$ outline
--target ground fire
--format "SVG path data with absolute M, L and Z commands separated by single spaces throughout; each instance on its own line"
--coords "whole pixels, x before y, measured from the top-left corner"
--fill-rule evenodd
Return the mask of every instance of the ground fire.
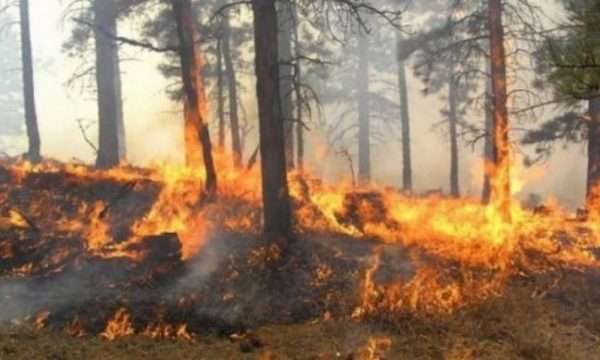
M 600 264 L 597 258 L 600 234 L 593 212 L 584 219 L 559 208 L 525 209 L 514 203 L 511 222 L 505 222 L 495 206 L 468 199 L 410 196 L 394 190 L 371 187 L 357 189 L 345 183 L 327 185 L 307 175 L 290 174 L 296 233 L 301 249 L 290 265 L 291 278 L 283 290 L 275 281 L 266 288 L 254 288 L 270 263 L 280 256 L 277 248 L 261 243 L 260 230 L 259 171 L 233 169 L 229 156 L 219 155 L 216 160 L 222 173 L 217 201 L 206 201 L 201 172 L 168 164 L 151 168 L 120 167 L 106 172 L 84 166 L 46 162 L 36 165 L 20 161 L 2 163 L 2 232 L 0 247 L 3 299 L 15 322 L 30 321 L 39 329 L 50 328 L 76 336 L 94 335 L 109 341 L 137 334 L 162 339 L 193 339 L 212 329 L 233 333 L 269 322 L 308 321 L 315 318 L 394 323 L 408 317 L 450 316 L 468 307 L 474 307 L 507 295 L 517 284 L 530 282 L 531 297 L 562 297 L 564 278 L 594 276 Z M 366 349 L 372 354 L 392 340 L 372 339 Z M 269 307 L 257 310 L 257 304 L 268 300 Z

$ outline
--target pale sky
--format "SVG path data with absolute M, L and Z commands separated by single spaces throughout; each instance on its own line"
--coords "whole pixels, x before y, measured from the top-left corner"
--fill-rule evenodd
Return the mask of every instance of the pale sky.
M 93 152 L 83 139 L 78 128 L 76 118 L 95 120 L 97 116 L 94 95 L 66 89 L 65 82 L 75 68 L 75 64 L 60 53 L 62 42 L 68 35 L 63 27 L 60 0 L 31 0 L 33 50 L 36 61 L 36 91 L 43 155 L 64 160 L 76 158 L 88 162 L 93 161 Z M 121 56 L 137 59 L 123 63 L 124 107 L 129 162 L 146 163 L 151 160 L 170 159 L 181 159 L 181 122 L 177 105 L 169 101 L 164 91 L 167 84 L 155 68 L 160 58 L 150 53 L 128 48 Z M 422 85 L 413 78 L 409 84 L 413 138 L 413 160 L 414 182 L 420 191 L 443 188 L 448 189 L 449 146 L 441 134 L 430 131 L 432 124 L 440 121 L 440 100 L 436 95 L 425 99 L 420 91 Z M 523 191 L 522 197 L 533 191 L 547 197 L 552 194 L 571 207 L 580 204 L 584 196 L 585 170 L 585 153 L 581 145 L 572 145 L 569 151 L 557 150 L 551 160 L 540 169 L 529 170 L 525 175 L 530 181 Z M 388 185 L 399 186 L 401 181 L 401 150 L 397 135 L 387 144 L 376 147 L 373 154 L 373 172 L 378 182 Z M 461 191 L 478 197 L 481 178 L 478 168 L 480 149 L 472 150 L 461 145 Z M 248 86 L 247 99 L 254 97 L 254 87 Z M 50 62 L 48 71 L 41 71 L 40 64 Z M 120 31 L 127 31 L 127 25 L 120 27 Z M 317 173 L 327 173 L 326 169 L 321 168 Z M 89 135 L 95 140 L 95 130 Z

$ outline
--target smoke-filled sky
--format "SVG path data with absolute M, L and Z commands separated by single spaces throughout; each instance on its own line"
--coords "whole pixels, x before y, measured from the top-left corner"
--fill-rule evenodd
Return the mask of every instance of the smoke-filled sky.
M 81 92 L 76 88 L 68 89 L 64 84 L 77 65 L 61 53 L 62 43 L 69 33 L 62 22 L 61 1 L 31 0 L 32 36 L 36 70 L 36 91 L 43 155 L 65 160 L 76 158 L 88 162 L 93 161 L 94 153 L 84 140 L 78 127 L 77 119 L 95 120 L 97 111 L 93 93 Z M 180 145 L 182 139 L 179 106 L 168 100 L 165 91 L 167 83 L 155 68 L 161 58 L 146 51 L 129 48 L 120 54 L 123 60 L 124 108 L 129 162 L 144 163 L 152 160 L 181 159 L 183 150 Z M 442 104 L 438 96 L 425 97 L 421 92 L 422 84 L 411 77 L 409 87 L 413 133 L 413 160 L 414 182 L 419 192 L 434 189 L 448 189 L 449 157 L 449 146 L 443 133 L 432 130 L 432 126 L 442 119 L 440 111 Z M 525 171 L 524 177 L 527 184 L 521 193 L 522 198 L 533 192 L 547 197 L 552 194 L 560 201 L 570 206 L 577 206 L 583 201 L 586 167 L 584 148 L 580 145 L 572 145 L 568 150 L 556 149 L 550 161 L 539 167 Z M 386 185 L 399 186 L 401 181 L 401 151 L 398 132 L 389 136 L 388 141 L 375 147 L 372 155 L 373 173 L 376 180 Z M 461 189 L 465 194 L 478 196 L 481 179 L 480 160 L 481 147 L 473 149 L 461 146 Z M 342 159 L 337 159 L 337 166 L 319 161 L 319 168 L 315 168 L 318 174 L 329 174 L 328 168 L 342 169 Z M 245 96 L 249 115 L 254 118 L 253 86 L 247 86 L 248 92 Z M 251 151 L 255 143 L 253 139 L 245 151 Z M 95 140 L 95 131 L 90 128 L 90 137 Z M 120 26 L 120 31 L 127 31 L 127 24 Z

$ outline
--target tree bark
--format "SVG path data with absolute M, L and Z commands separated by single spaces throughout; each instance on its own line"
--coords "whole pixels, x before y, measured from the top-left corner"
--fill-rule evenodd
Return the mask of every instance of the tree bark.
M 452 197 L 460 198 L 459 175 L 459 165 L 458 142 L 457 121 L 458 123 L 457 104 L 457 85 L 454 74 L 454 68 L 452 64 L 450 67 L 449 92 L 448 98 L 449 104 L 449 111 L 448 115 L 449 127 L 450 155 L 450 193 Z
M 360 184 L 369 184 L 371 177 L 370 148 L 370 117 L 369 84 L 369 48 L 368 35 L 361 31 L 358 41 L 358 55 L 359 59 L 357 84 L 358 88 L 357 94 L 358 110 L 359 139 L 359 158 L 358 179 Z
M 402 51 L 401 47 L 400 34 L 397 32 L 398 71 L 398 85 L 400 101 L 400 110 L 401 134 L 403 167 L 402 174 L 402 189 L 411 192 L 413 187 L 412 172 L 411 138 L 409 105 L 408 98 L 408 93 L 405 61 L 399 57 Z
M 294 22 L 293 19 L 293 6 L 291 1 L 283 1 L 278 3 L 278 34 L 279 50 L 280 72 L 280 93 L 282 113 L 284 124 L 286 160 L 289 169 L 294 167 L 294 120 L 292 98 L 294 92 L 293 83 L 293 66 L 292 45 L 293 41 L 292 36 Z
M 29 0 L 20 0 L 19 6 L 20 12 L 21 45 L 22 57 L 22 67 L 25 115 L 25 120 L 29 146 L 26 156 L 31 162 L 36 163 L 41 160 L 40 148 L 41 146 L 36 110 L 32 48 L 31 41 L 30 27 L 29 4 Z
M 275 0 L 253 0 L 252 5 L 254 16 L 255 68 L 257 79 L 257 92 L 258 104 L 262 185 L 264 220 L 264 231 L 266 235 L 275 235 L 280 241 L 280 245 L 285 247 L 291 231 L 291 210 L 289 198 L 284 138 L 284 121 L 282 116 L 279 83 L 279 64 L 277 34 L 277 13 L 275 7 Z
M 117 8 L 114 0 L 95 0 L 93 5 L 95 34 L 96 76 L 99 132 L 98 137 L 98 151 L 96 165 L 101 168 L 109 168 L 117 166 L 125 157 L 125 133 L 123 119 L 123 111 L 121 95 L 120 69 L 118 51 L 118 44 L 106 34 L 117 34 Z
M 237 168 L 241 166 L 242 162 L 242 150 L 240 136 L 239 118 L 238 111 L 237 79 L 236 72 L 233 63 L 231 52 L 231 28 L 227 16 L 224 20 L 223 49 L 228 88 L 229 108 L 232 149 L 232 151 L 234 158 L 234 166 Z
M 494 166 L 492 174 L 491 200 L 505 217 L 505 220 L 510 221 L 511 198 L 510 167 L 509 123 L 507 105 L 506 58 L 504 44 L 504 31 L 502 19 L 503 11 L 501 0 L 490 0 L 488 4 L 488 11 L 490 38 L 492 86 L 493 94 L 493 114 Z
M 296 67 L 297 71 L 296 76 L 295 86 L 296 100 L 296 116 L 297 120 L 296 129 L 296 142 L 297 150 L 296 148 L 297 156 L 296 165 L 298 170 L 303 173 L 304 169 L 304 137 L 303 108 L 304 104 L 302 99 L 300 83 L 302 74 L 300 64 L 297 64 Z
M 589 209 L 593 208 L 593 205 L 599 203 L 597 202 L 600 197 L 600 113 L 600 98 L 595 98 L 589 99 L 589 104 L 590 120 L 588 124 L 588 164 L 587 187 L 587 191 L 586 202 Z
M 483 175 L 482 202 L 485 204 L 489 204 L 491 196 L 491 184 L 489 168 L 490 164 L 493 163 L 494 158 L 493 141 L 492 137 L 493 131 L 493 108 L 491 91 L 492 93 L 491 76 L 491 71 L 489 71 L 487 79 L 487 85 L 485 104 L 485 119 L 484 117 L 485 125 L 483 157 L 484 162 L 483 167 Z
M 219 38 L 217 41 L 217 100 L 218 126 L 218 145 L 220 149 L 225 149 L 225 132 L 224 97 L 224 86 L 223 63 L 223 38 Z
M 197 62 L 198 57 L 196 51 L 194 37 L 194 28 L 192 14 L 192 9 L 190 0 L 171 0 L 174 15 L 177 26 L 177 31 L 179 42 L 179 51 L 181 66 L 182 80 L 184 87 L 185 97 L 185 101 L 187 105 L 186 118 L 186 131 L 188 126 L 193 129 L 198 136 L 202 150 L 202 154 L 206 176 L 206 190 L 209 196 L 216 194 L 217 186 L 217 179 L 215 167 L 213 159 L 210 137 L 208 126 L 203 117 L 206 105 L 206 98 L 200 76 L 200 67 Z
M 297 168 L 300 172 L 304 172 L 304 127 L 303 118 L 304 120 L 303 110 L 304 102 L 301 90 L 302 74 L 302 67 L 301 63 L 298 59 L 295 65 L 295 74 L 294 89 L 296 97 L 296 118 L 297 122 L 296 127 L 296 153 L 297 157 L 296 164 Z M 300 54 L 300 40 L 298 30 L 299 23 L 298 18 L 297 5 L 294 5 L 293 10 L 293 31 L 294 51 L 297 58 Z

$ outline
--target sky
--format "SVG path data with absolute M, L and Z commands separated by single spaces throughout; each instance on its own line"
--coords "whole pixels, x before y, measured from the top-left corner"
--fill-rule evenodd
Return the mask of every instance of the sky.
M 92 163 L 94 156 L 93 150 L 85 143 L 78 126 L 77 119 L 93 121 L 97 118 L 94 94 L 67 88 L 66 81 L 76 68 L 76 63 L 61 53 L 61 45 L 69 33 L 62 21 L 61 0 L 32 0 L 31 5 L 32 40 L 35 61 L 36 91 L 43 155 L 66 161 L 76 160 Z M 120 56 L 127 59 L 122 65 L 123 77 L 124 110 L 129 162 L 143 164 L 158 160 L 182 160 L 182 133 L 179 106 L 168 99 L 165 92 L 167 82 L 155 69 L 161 58 L 149 52 L 128 48 Z M 432 131 L 432 125 L 441 120 L 441 102 L 438 96 L 425 97 L 421 92 L 422 84 L 411 76 L 409 83 L 413 137 L 413 159 L 414 183 L 418 191 L 437 189 L 448 190 L 449 156 L 449 145 L 443 133 Z M 584 197 L 586 166 L 584 148 L 580 145 L 573 145 L 567 150 L 558 148 L 549 161 L 536 168 L 523 170 L 522 179 L 526 184 L 519 195 L 524 198 L 535 192 L 545 198 L 554 197 L 569 207 L 575 207 L 581 204 Z M 401 150 L 398 133 L 392 133 L 386 143 L 377 145 L 374 149 L 372 158 L 375 180 L 384 185 L 399 186 L 401 181 Z M 461 187 L 464 194 L 479 196 L 481 181 L 480 146 L 473 149 L 461 145 Z M 312 162 L 315 173 L 331 177 L 330 164 L 316 161 L 313 150 Z M 252 86 L 247 86 L 246 100 L 251 108 L 254 91 Z M 90 129 L 89 137 L 95 139 L 95 131 Z M 121 26 L 120 31 L 128 32 L 127 26 Z M 255 111 L 250 109 L 250 116 L 255 117 Z

